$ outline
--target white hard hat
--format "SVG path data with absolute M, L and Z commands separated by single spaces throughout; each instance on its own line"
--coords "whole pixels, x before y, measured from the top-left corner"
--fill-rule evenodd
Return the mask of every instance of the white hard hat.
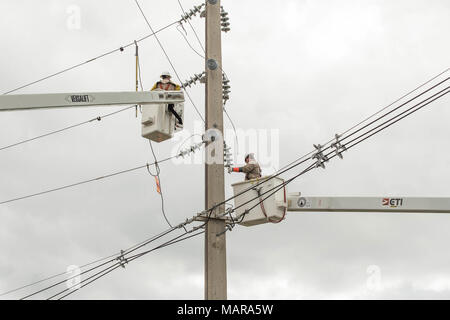
M 171 77 L 171 74 L 167 71 L 165 71 L 161 73 L 161 76 L 166 76 Z
M 248 159 L 250 160 L 255 160 L 255 158 L 254 153 L 248 153 L 246 154 L 244 159 L 250 158 Z

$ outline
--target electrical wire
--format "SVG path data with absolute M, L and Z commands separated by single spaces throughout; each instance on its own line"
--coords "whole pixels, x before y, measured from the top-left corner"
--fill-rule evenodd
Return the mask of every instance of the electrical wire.
M 177 239 L 178 237 L 171 240 L 159 246 L 152 249 L 136 255 L 128 259 L 128 263 L 140 258 L 152 252 L 162 248 L 170 246 L 174 244 L 200 235 L 204 233 L 205 233 L 205 231 L 201 231 L 191 235 L 190 235 L 181 239 Z M 79 288 L 76 289 L 58 298 L 58 300 L 61 300 L 70 295 L 90 284 L 95 281 L 105 276 L 120 267 L 121 266 L 120 264 L 113 267 L 113 268 L 109 270 L 105 270 L 97 277 L 86 283 Z M 50 299 L 57 296 L 61 294 L 62 292 L 59 293 L 47 299 Z
M 346 146 L 346 151 L 358 144 L 362 142 L 376 134 L 382 131 L 408 116 L 416 112 L 431 103 L 449 93 L 450 86 L 437 93 L 432 96 L 425 99 L 419 103 L 399 114 L 387 120 L 381 124 L 376 127 L 371 129 L 347 143 L 351 143 L 361 138 L 364 138 L 359 141 L 349 146 Z M 312 169 L 317 168 L 317 164 L 313 164 L 300 173 L 300 174 L 288 180 L 289 182 Z M 333 150 L 324 156 L 330 160 L 337 155 Z M 235 208 L 236 210 L 245 205 L 253 201 L 259 197 L 256 197 L 248 201 Z M 275 187 L 261 194 L 263 195 L 278 187 Z M 333 157 L 329 157 L 332 153 Z M 381 129 L 375 130 L 381 127 Z
M 225 107 L 224 105 L 223 110 L 231 124 L 234 132 L 236 145 L 236 150 L 239 150 L 239 144 L 237 132 L 235 125 L 232 119 L 228 113 Z
M 112 256 L 99 260 L 100 261 L 109 260 L 97 266 L 91 268 L 82 272 L 78 275 L 70 277 L 39 290 L 25 296 L 21 300 L 27 299 L 35 295 L 43 292 L 53 288 L 61 284 L 65 283 L 65 282 L 74 278 L 90 272 L 111 263 L 115 261 L 122 256 L 125 256 L 149 244 L 178 229 L 178 227 L 173 227 L 164 231 L 159 234 L 148 239 L 138 244 L 131 247 L 117 255 L 113 255 L 113 259 L 108 259 Z M 93 263 L 88 264 L 92 265 Z
M 204 55 L 200 54 L 192 45 L 186 37 L 187 33 L 182 24 L 180 22 L 180 25 L 176 27 L 178 28 L 177 29 L 183 37 L 186 42 L 191 49 L 200 57 L 203 59 L 206 59 Z M 236 144 L 236 149 L 239 150 L 239 145 L 237 133 L 236 128 L 232 119 L 228 113 L 225 107 L 226 106 L 223 106 L 223 110 L 231 124 L 234 131 Z M 187 20 L 187 21 L 191 28 L 201 48 L 205 55 L 206 55 L 206 51 L 195 29 L 189 20 Z M 181 0 L 177 0 L 180 7 L 184 15 L 186 15 L 186 13 L 180 1 Z M 219 66 L 222 72 L 224 73 L 226 78 L 228 79 L 228 77 L 225 71 L 222 67 L 223 66 Z M 179 28 L 180 26 L 183 27 L 184 32 L 185 30 L 186 36 Z
M 90 123 L 97 121 L 101 121 L 103 119 L 113 115 L 117 114 L 135 107 L 134 105 L 133 105 L 114 112 L 93 118 L 89 120 L 78 123 L 64 128 L 53 131 L 31 138 L 14 143 L 3 147 L 0 147 L 0 151 L 1 151 L 29 142 L 46 137 L 81 126 Z
M 0 293 L 0 297 L 3 296 L 7 295 L 35 285 L 48 281 L 67 274 L 71 272 L 65 271 L 45 278 L 31 283 L 29 284 L 14 288 L 2 293 Z M 92 262 L 83 265 L 79 267 L 81 269 L 103 261 L 113 257 L 117 257 L 118 253 L 106 257 L 104 258 L 98 259 Z
M 102 54 L 83 62 L 64 69 L 58 72 L 49 75 L 34 81 L 21 86 L 3 93 L 3 96 L 19 90 L 30 86 L 34 84 L 38 83 L 56 76 L 69 71 L 87 64 L 94 61 L 112 54 L 118 52 L 123 52 L 123 50 L 135 44 L 134 40 L 133 42 L 127 44 L 117 49 L 112 50 Z M 171 23 L 162 28 L 159 29 L 137 40 L 138 43 L 150 37 L 154 36 L 158 33 L 174 25 L 178 24 L 181 20 L 176 21 Z
M 200 58 L 205 59 L 205 56 L 201 54 L 194 48 L 193 47 L 187 38 L 187 37 L 179 28 L 180 26 L 183 27 L 183 28 L 187 35 L 187 33 L 182 24 L 181 23 L 176 27 L 177 29 L 183 37 L 188 45 L 192 50 L 192 51 L 196 53 Z
M 73 285 L 53 295 L 46 300 L 52 299 L 68 291 L 68 293 L 58 298 L 60 300 L 78 291 L 84 287 L 101 278 L 105 276 L 123 265 L 121 262 L 118 262 L 113 265 L 106 268 L 87 278 L 83 280 L 79 283 Z M 151 249 L 137 254 L 126 259 L 127 264 L 150 253 L 162 248 L 181 242 L 199 235 L 204 233 L 206 231 L 202 231 L 185 237 L 186 233 L 180 235 L 166 242 Z M 80 287 L 71 291 L 70 291 L 73 287 Z M 83 282 L 87 282 L 81 285 Z M 91 279 L 91 281 L 87 281 Z
M 409 91 L 394 101 L 361 121 L 343 132 L 341 136 L 347 133 L 361 125 L 395 104 L 418 90 L 422 88 L 450 70 L 450 68 L 446 68 L 441 72 L 431 78 L 417 87 Z M 313 150 L 308 153 L 285 165 L 279 171 L 283 170 L 299 161 L 301 161 L 315 152 L 315 150 Z M 322 144 L 324 146 L 328 145 L 334 141 L 334 138 L 333 138 Z
M 396 111 L 405 106 L 416 99 L 427 93 L 433 89 L 437 88 L 440 85 L 446 82 L 450 79 L 450 77 L 447 77 L 447 78 L 443 80 L 424 91 L 405 102 L 401 104 L 397 107 L 388 112 L 374 120 L 362 127 L 348 135 L 340 139 L 341 142 L 356 134 L 357 133 L 366 128 L 390 114 Z M 330 145 L 326 148 L 322 150 L 325 151 L 330 148 L 332 147 Z
M 196 31 L 192 25 L 189 19 L 187 19 L 187 21 L 195 35 L 199 44 L 203 51 L 203 52 L 207 52 L 206 51 Z M 186 12 L 183 7 L 180 1 L 181 0 L 177 0 L 180 7 L 184 15 L 186 15 Z
M 449 93 L 450 86 L 427 98 L 400 114 L 395 116 L 376 127 L 366 132 L 349 142 L 350 143 L 356 141 L 362 137 L 364 138 L 346 147 L 346 151 L 361 143 L 369 138 L 391 126 L 401 120 L 414 113 L 433 102 Z M 318 167 L 316 163 L 313 163 L 298 174 L 287 180 L 281 184 L 267 190 L 256 197 L 245 202 L 236 207 L 232 211 L 234 212 L 244 206 L 258 199 L 260 201 L 245 211 L 241 218 L 240 223 L 241 223 L 246 215 L 264 201 L 293 181 L 302 175 Z M 328 158 L 328 161 L 337 156 L 335 152 L 331 151 L 324 157 Z M 261 196 L 268 193 L 271 193 L 266 197 L 261 200 Z M 372 131 L 380 127 L 382 128 L 373 132 Z M 371 133 L 370 136 L 366 134 Z
M 449 92 L 448 90 L 450 87 L 448 87 L 433 95 L 425 99 L 419 103 L 400 114 L 393 117 L 382 124 L 376 127 L 369 130 L 363 134 L 349 142 L 350 143 L 362 137 L 375 130 L 381 126 L 385 124 L 391 122 L 390 124 L 389 124 L 352 145 L 346 146 L 346 150 L 347 150 L 367 139 L 379 132 L 389 127 L 395 123 L 415 112 L 419 110 L 432 102 L 440 98 Z M 233 213 L 238 209 L 246 205 L 255 200 L 259 199 L 260 201 L 252 207 L 250 209 L 246 209 L 239 222 L 240 224 L 248 213 L 259 205 L 265 200 L 283 188 L 295 179 L 317 167 L 317 164 L 312 164 L 307 168 L 297 175 L 278 186 L 272 188 L 252 199 L 245 202 L 232 210 Z M 329 155 L 335 153 L 332 151 L 325 156 L 329 160 L 337 156 L 337 152 L 331 157 L 329 159 Z M 277 189 L 267 197 L 261 200 L 261 196 L 270 192 L 275 189 Z M 419 107 L 393 122 L 390 121 L 394 120 L 400 116 L 417 107 Z M 259 184 L 263 183 L 269 180 L 274 177 L 261 181 Z M 231 224 L 231 230 L 234 226 L 234 220 Z M 253 186 L 247 190 L 254 189 L 255 186 Z M 225 229 L 224 233 L 230 229 Z
M 167 216 L 165 212 L 165 206 L 163 192 L 161 184 L 160 171 L 160 169 L 156 155 L 154 151 L 152 142 L 153 141 L 149 140 L 149 143 L 152 154 L 153 155 L 156 172 L 156 175 L 151 172 L 149 167 L 147 167 L 147 170 L 149 174 L 157 179 L 158 188 L 158 192 L 160 196 L 161 200 L 161 209 L 163 216 L 167 223 L 170 227 L 173 227 L 169 220 L 168 220 Z M 143 86 L 141 75 L 140 57 L 138 55 L 137 60 L 138 68 L 139 82 L 141 91 L 144 91 Z
M 0 205 L 17 201 L 29 198 L 46 194 L 62 190 L 89 183 L 96 181 L 98 181 L 119 175 L 142 169 L 155 165 L 155 163 L 148 164 L 147 164 L 129 169 L 124 170 L 116 172 L 106 175 L 91 179 L 86 180 L 71 184 L 43 191 L 28 195 L 14 198 L 0 202 Z M 166 162 L 176 157 L 177 156 L 172 156 L 159 161 L 158 163 Z
M 416 112 L 427 105 L 449 93 L 449 87 L 445 88 L 431 97 L 427 98 L 401 114 L 394 117 L 386 121 L 381 126 L 387 123 L 391 122 L 385 126 L 377 131 L 357 142 L 345 148 L 348 150 L 367 139 L 381 131 L 389 127 L 408 116 Z M 240 222 L 242 222 L 246 214 L 255 208 L 261 203 L 282 188 L 293 181 L 300 176 L 312 170 L 312 169 L 317 168 L 317 164 L 312 164 L 306 169 L 301 172 L 280 185 L 273 188 L 257 196 L 260 200 L 258 203 L 249 209 L 246 210 L 244 215 L 241 218 Z M 277 189 L 265 198 L 261 200 L 261 196 L 273 190 L 275 188 Z M 150 252 L 154 251 L 153 249 L 141 254 L 139 254 L 133 257 L 139 257 Z M 233 209 L 235 211 L 244 205 L 254 200 L 253 199 Z M 367 134 L 367 132 L 349 142 L 350 143 L 360 138 Z M 335 157 L 338 154 L 335 154 L 328 158 L 329 160 Z M 392 123 L 391 121 L 397 117 L 398 119 Z M 334 152 L 331 152 L 325 156 L 327 157 Z M 132 256 L 128 261 L 134 260 Z M 198 234 L 205 233 L 203 231 Z M 107 271 L 105 275 L 111 271 Z M 99 278 L 97 278 L 92 281 L 94 281 Z M 416 106 L 417 108 L 413 110 Z M 400 115 L 402 117 L 398 118 Z M 69 294 L 62 297 L 63 298 Z M 112 267 L 108 267 L 108 269 Z M 116 266 L 119 267 L 120 265 Z
M 280 169 L 273 175 L 269 178 L 269 180 L 279 176 L 284 173 L 310 160 L 309 156 L 310 156 L 317 150 L 314 150 L 298 158 L 286 165 Z M 212 207 L 211 210 L 213 210 L 218 207 L 247 192 L 260 185 L 265 182 L 258 182 L 257 184 L 245 189 L 221 202 Z M 395 100 L 398 101 L 416 91 L 432 81 L 449 70 L 448 68 L 442 72 L 413 90 L 402 96 L 402 98 Z M 367 120 L 372 118 L 376 115 L 382 111 L 379 111 L 374 114 L 363 121 L 359 122 L 359 124 L 352 127 L 353 129 Z M 408 101 L 408 103 L 412 101 L 423 94 L 421 93 Z M 325 146 L 333 142 L 335 140 L 331 139 L 323 145 Z M 389 106 L 383 108 L 382 110 L 386 110 L 390 106 L 391 106 L 396 102 L 392 102 Z M 448 78 L 445 80 L 440 82 L 438 85 L 448 80 Z M 326 148 L 322 150 L 324 151 L 330 148 L 330 145 Z M 377 121 L 385 116 L 380 116 L 376 121 Z M 346 133 L 351 131 L 350 129 L 345 131 Z M 432 88 L 436 88 L 435 84 Z M 341 142 L 342 140 L 345 138 L 341 138 Z M 428 92 L 429 90 L 425 90 Z M 401 105 L 404 106 L 405 104 Z
M 161 187 L 160 169 L 151 141 L 149 139 L 150 148 L 154 159 L 155 165 L 156 173 L 154 174 L 147 168 L 149 174 L 157 179 L 158 186 L 159 188 L 158 192 L 160 196 L 161 200 L 161 210 L 164 218 L 169 226 L 172 227 L 172 225 L 168 219 L 167 216 L 165 212 L 165 206 L 163 192 L 162 185 Z
M 154 36 L 157 41 L 165 56 L 169 63 L 177 78 L 180 83 L 182 83 L 182 81 L 178 73 L 171 60 L 158 37 L 155 33 Z M 153 29 L 139 3 L 138 0 L 134 0 L 141 13 L 152 33 L 154 33 Z M 200 117 L 205 124 L 205 120 L 198 109 L 193 100 L 188 92 L 184 87 L 183 89 L 191 102 L 197 113 Z

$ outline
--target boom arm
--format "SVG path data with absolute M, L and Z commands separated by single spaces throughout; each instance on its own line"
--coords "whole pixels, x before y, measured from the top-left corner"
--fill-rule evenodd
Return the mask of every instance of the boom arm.
M 303 197 L 298 193 L 288 195 L 288 211 L 309 212 L 378 212 L 401 213 L 450 213 L 450 198 L 436 197 L 355 197 Z
M 46 94 L 7 95 L 0 95 L 0 111 L 7 111 L 33 109 L 42 109 L 59 108 L 78 107 L 99 106 L 122 105 L 134 104 L 138 105 L 153 104 L 157 104 L 180 103 L 184 102 L 184 94 L 180 91 L 146 91 L 144 92 L 107 92 L 85 93 L 68 93 Z

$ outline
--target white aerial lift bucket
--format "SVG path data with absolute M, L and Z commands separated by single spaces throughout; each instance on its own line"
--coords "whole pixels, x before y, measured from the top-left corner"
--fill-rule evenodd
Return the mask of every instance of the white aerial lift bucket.
M 268 176 L 264 176 L 264 177 L 236 183 L 232 185 L 235 197 L 234 199 L 236 211 L 236 215 L 239 222 L 242 219 L 241 225 L 247 226 L 251 226 L 270 222 L 275 223 L 281 222 L 285 217 L 287 206 L 286 191 L 284 186 L 273 194 L 272 193 L 284 183 L 284 180 L 278 177 Z M 246 214 L 246 210 L 251 210 Z M 250 188 L 246 193 L 244 191 Z M 261 202 L 264 198 L 265 200 Z
M 160 142 L 164 141 L 173 137 L 174 132 L 182 130 L 183 126 L 179 124 L 175 117 L 168 109 L 168 104 L 147 104 L 142 106 L 142 136 L 153 141 Z M 180 116 L 184 122 L 184 103 L 174 103 L 174 109 Z

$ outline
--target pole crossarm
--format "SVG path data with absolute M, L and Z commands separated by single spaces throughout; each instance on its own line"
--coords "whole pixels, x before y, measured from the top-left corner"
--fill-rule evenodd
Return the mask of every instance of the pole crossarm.
M 81 107 L 98 106 L 125 105 L 135 104 L 137 105 L 179 103 L 184 102 L 184 94 L 180 91 L 146 91 L 141 92 L 101 92 L 79 93 L 63 93 L 41 94 L 5 95 L 0 95 L 0 111 L 13 111 L 18 110 L 43 109 Z
M 306 196 L 305 197 L 299 194 L 290 194 L 288 197 L 288 211 L 297 212 L 375 212 L 398 213 L 450 213 L 450 198 L 440 197 L 320 197 L 316 196 L 312 197 Z

